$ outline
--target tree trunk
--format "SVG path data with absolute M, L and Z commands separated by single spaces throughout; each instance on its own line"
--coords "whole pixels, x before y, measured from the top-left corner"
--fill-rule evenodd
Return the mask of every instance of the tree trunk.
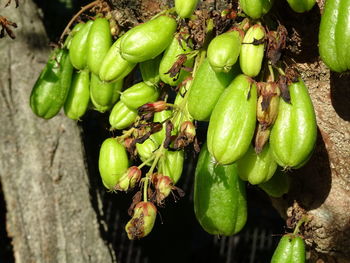
M 323 2 L 319 1 L 318 5 L 308 14 L 297 14 L 289 10 L 287 4 L 279 5 L 280 20 L 288 29 L 290 36 L 289 46 L 285 56 L 294 59 L 302 77 L 309 89 L 316 113 L 318 129 L 318 138 L 316 148 L 310 161 L 301 169 L 292 171 L 291 175 L 293 179 L 292 186 L 287 196 L 283 199 L 273 200 L 274 205 L 292 226 L 304 213 L 311 219 L 302 230 L 306 242 L 314 252 L 319 252 L 318 256 L 314 253 L 312 257 L 314 262 L 319 258 L 327 262 L 350 262 L 350 216 L 349 212 L 350 202 L 350 109 L 349 105 L 350 97 L 350 74 L 333 74 L 319 58 L 318 47 L 318 30 Z
M 16 262 L 112 262 L 114 257 L 113 253 L 101 237 L 95 211 L 92 205 L 89 182 L 80 135 L 80 131 L 75 122 L 70 120 L 61 114 L 48 121 L 36 117 L 32 112 L 29 106 L 29 96 L 34 83 L 48 58 L 48 40 L 36 7 L 31 0 L 20 2 L 19 8 L 15 9 L 14 4 L 2 10 L 2 15 L 18 24 L 18 29 L 14 30 L 17 39 L 13 40 L 7 37 L 0 40 L 0 107 L 2 128 L 0 130 L 0 177 L 7 208 L 7 229 L 12 241 Z M 2 0 L 0 4 L 2 8 L 8 0 Z

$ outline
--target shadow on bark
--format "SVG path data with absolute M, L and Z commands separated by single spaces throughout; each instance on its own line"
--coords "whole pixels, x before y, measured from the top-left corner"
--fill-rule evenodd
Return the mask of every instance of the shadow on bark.
M 292 58 L 295 62 L 300 63 L 312 63 L 318 60 L 319 55 L 317 47 L 318 45 L 318 29 L 320 22 L 321 15 L 320 10 L 317 4 L 309 12 L 300 14 L 295 12 L 291 9 L 286 1 L 275 1 L 274 10 L 270 12 L 276 15 L 278 20 L 285 26 L 288 31 L 289 36 L 287 40 L 288 49 L 285 51 L 285 55 L 289 58 Z
M 330 79 L 331 99 L 332 105 L 334 109 L 337 113 L 339 117 L 346 121 L 350 121 L 350 104 L 349 106 L 350 98 L 350 74 L 346 73 L 340 74 L 335 72 L 331 72 Z
M 8 235 L 6 229 L 6 227 L 1 227 L 0 230 L 0 259 L 4 259 L 7 263 L 11 263 L 14 262 L 13 245 L 12 247 L 11 240 Z M 5 202 L 2 188 L 1 181 L 0 182 L 0 222 L 1 226 L 5 226 L 6 224 L 6 206 Z
M 291 172 L 291 177 L 293 178 L 291 190 L 288 194 L 288 196 L 293 198 L 289 201 L 292 205 L 294 200 L 297 200 L 300 206 L 307 210 L 315 209 L 321 206 L 327 198 L 331 188 L 332 183 L 332 179 L 329 159 L 328 154 L 323 141 L 322 136 L 319 130 L 318 130 L 316 146 L 311 158 L 305 166 L 300 169 Z

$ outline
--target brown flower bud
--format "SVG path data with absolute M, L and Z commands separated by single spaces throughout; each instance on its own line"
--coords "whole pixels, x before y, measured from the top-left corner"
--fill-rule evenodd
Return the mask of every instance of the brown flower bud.
M 258 155 L 261 152 L 264 146 L 268 140 L 270 135 L 270 130 L 269 126 L 268 128 L 263 127 L 261 124 L 258 124 L 258 128 L 255 139 L 255 151 Z
M 280 93 L 277 84 L 273 82 L 270 82 L 266 84 L 268 85 L 262 85 L 260 90 L 260 94 L 261 94 L 258 99 L 257 108 L 257 119 L 259 123 L 265 127 L 268 127 L 272 125 L 275 121 L 278 113 L 279 101 L 279 95 Z

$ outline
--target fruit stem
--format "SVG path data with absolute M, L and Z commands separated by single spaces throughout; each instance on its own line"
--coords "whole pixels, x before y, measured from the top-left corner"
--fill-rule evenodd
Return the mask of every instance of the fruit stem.
M 154 159 L 153 155 L 152 157 L 141 163 L 138 167 L 140 170 L 142 168 L 149 163 Z
M 309 219 L 305 214 L 298 222 L 293 232 L 293 235 L 295 235 L 299 233 L 299 229 L 303 223 L 307 222 L 308 220 L 309 222 Z
M 161 156 L 162 156 L 165 149 L 162 144 L 155 153 L 156 155 L 153 162 L 151 167 L 145 176 L 144 181 L 144 183 L 143 188 L 144 186 L 143 192 L 143 196 L 144 202 L 147 202 L 148 200 L 147 194 L 149 179 L 150 181 L 150 176 L 152 175 L 155 168 Z
M 175 12 L 175 8 L 169 8 L 171 9 L 167 9 L 160 12 L 151 18 L 150 20 L 156 19 L 158 17 L 162 15 L 166 15 L 170 13 Z
M 135 130 L 135 128 L 133 127 L 128 130 L 124 132 L 123 131 L 123 135 L 117 137 L 118 141 L 122 143 L 123 139 L 129 137 Z M 135 123 L 137 121 L 136 119 Z
M 69 22 L 65 28 L 63 32 L 60 37 L 59 42 L 61 44 L 64 37 L 67 33 L 69 29 L 72 24 L 81 14 L 89 9 L 90 9 L 97 5 L 101 3 L 101 0 L 96 0 L 82 7 L 80 11 L 77 12 Z

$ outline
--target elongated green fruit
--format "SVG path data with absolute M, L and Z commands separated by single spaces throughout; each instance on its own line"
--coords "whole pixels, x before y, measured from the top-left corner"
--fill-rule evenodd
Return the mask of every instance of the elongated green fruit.
M 251 145 L 243 157 L 237 161 L 238 173 L 241 179 L 248 182 L 253 185 L 262 183 L 268 181 L 272 177 L 275 172 L 277 167 L 277 163 L 275 161 L 271 150 L 269 144 L 266 144 L 263 150 L 260 154 L 256 154 L 254 149 Z
M 176 86 L 184 80 L 190 73 L 182 68 L 173 78 L 171 75 L 171 69 L 175 63 L 179 60 L 181 60 L 181 56 L 184 56 L 192 50 L 187 44 L 185 40 L 179 39 L 179 34 L 176 34 L 171 43 L 165 51 L 159 66 L 159 72 L 160 78 L 163 82 L 172 86 Z M 193 65 L 193 59 L 188 59 L 183 65 L 184 67 L 191 68 Z
M 289 176 L 285 171 L 284 173 L 283 168 L 279 167 L 278 167 L 275 173 L 272 177 L 271 179 L 264 183 L 259 184 L 258 186 L 262 189 L 269 195 L 276 198 L 280 197 L 284 194 L 286 194 L 289 190 L 290 184 L 290 180 Z
M 316 0 L 287 0 L 287 1 L 289 5 L 293 10 L 294 11 L 298 13 L 301 13 L 309 11 L 312 9 L 316 2 Z
M 241 47 L 241 43 L 243 39 L 244 35 L 244 31 L 236 29 L 238 30 L 233 30 L 222 34 L 214 38 L 210 43 L 208 47 L 207 56 L 209 62 L 211 66 L 215 72 L 229 72 L 233 66 L 236 62 L 240 53 Z
M 136 145 L 137 152 L 140 158 L 143 162 L 145 162 L 154 156 L 154 152 L 158 149 L 159 146 L 153 138 L 151 135 L 147 140 L 145 140 L 142 144 L 138 143 Z M 146 164 L 150 166 L 151 166 L 152 162 L 153 161 L 151 161 Z
M 159 132 L 155 133 L 152 135 L 155 141 L 160 145 L 162 144 L 165 138 L 166 134 L 166 125 L 165 121 L 170 118 L 173 114 L 171 110 L 164 110 L 160 112 L 156 112 L 154 115 L 153 122 L 158 122 L 163 123 L 162 131 L 161 129 Z
M 243 73 L 251 77 L 254 77 L 258 75 L 261 69 L 263 59 L 264 55 L 264 50 L 265 46 L 264 44 L 265 34 L 265 30 L 260 24 L 256 24 L 249 28 L 243 40 L 241 48 L 240 57 L 240 66 Z
M 273 2 L 273 0 L 239 0 L 240 6 L 244 12 L 245 13 L 250 17 L 254 19 L 257 19 L 261 17 L 267 13 L 271 9 Z
M 208 121 L 213 110 L 220 96 L 226 87 L 229 85 L 233 78 L 237 76 L 240 72 L 238 63 L 234 66 L 230 72 L 226 73 L 223 72 L 217 73 L 213 70 L 206 58 L 199 67 L 192 84 L 189 95 L 188 100 L 188 112 L 192 115 L 194 119 L 202 121 Z
M 125 149 L 123 145 L 118 142 L 115 138 L 107 138 L 103 143 L 100 150 L 99 159 L 99 170 L 104 186 L 110 190 L 113 190 L 116 185 L 118 181 L 126 171 L 128 168 L 129 163 L 127 154 Z
M 52 53 L 50 58 L 33 87 L 30 97 L 30 105 L 33 112 L 38 116 L 47 119 L 54 117 L 59 112 L 63 105 L 68 94 L 71 83 L 73 68 L 69 58 L 68 51 L 65 49 L 55 49 Z
M 153 85 L 157 85 L 159 82 L 160 81 L 159 70 L 160 60 L 161 62 L 162 56 L 160 55 L 156 57 L 156 58 L 142 62 L 139 65 L 143 81 L 144 82 L 148 85 L 152 86 Z
M 121 37 L 111 46 L 104 58 L 100 69 L 99 76 L 102 81 L 116 81 L 122 79 L 130 73 L 136 65 L 137 64 L 126 61 L 121 55 L 120 52 L 120 47 L 121 39 L 124 37 Z
M 87 41 L 88 45 L 87 52 L 87 64 L 90 71 L 97 75 L 99 74 L 100 68 L 103 61 L 108 51 L 112 44 L 112 38 L 109 23 L 107 19 L 103 18 L 97 18 L 93 23 L 90 30 Z
M 196 8 L 197 4 L 198 4 L 198 0 L 175 0 L 175 9 L 177 14 L 182 18 L 190 18 Z
M 350 69 L 350 30 L 349 26 L 350 20 L 350 8 L 349 10 L 350 0 L 326 0 L 319 29 L 319 51 L 322 61 L 333 71 L 340 72 L 344 72 Z
M 127 89 L 122 93 L 121 97 L 121 101 L 131 109 L 137 110 L 135 109 L 137 109 L 141 106 L 149 102 L 154 102 L 159 96 L 159 92 L 157 88 L 153 86 L 150 86 L 143 82 L 140 82 Z
M 72 40 L 69 49 L 69 54 L 71 62 L 76 69 L 81 70 L 85 69 L 87 66 L 87 61 L 88 41 L 88 37 L 93 21 L 89 21 L 84 25 L 85 26 L 78 31 L 75 35 Z
M 79 120 L 85 113 L 88 107 L 90 96 L 89 86 L 90 82 L 90 74 L 88 70 L 82 70 L 84 71 L 75 72 L 73 76 L 72 84 L 70 88 L 69 93 L 66 100 L 64 105 L 64 109 L 66 116 L 74 120 Z
M 110 126 L 111 124 L 111 129 L 117 129 L 119 130 L 124 129 L 130 126 L 136 119 L 138 115 L 137 111 L 133 110 L 129 108 L 121 101 L 118 101 L 114 106 L 110 114 L 109 118 Z
M 90 97 L 92 102 L 95 109 L 101 112 L 104 112 L 110 109 L 120 97 L 120 92 L 123 86 L 123 79 L 120 80 L 112 83 L 102 82 L 97 75 L 96 75 L 92 73 L 91 75 L 90 88 Z
M 270 145 L 272 149 L 275 160 L 281 167 L 297 168 L 304 164 L 309 157 L 315 145 L 317 134 L 317 129 L 315 113 L 313 107 L 307 88 L 300 78 L 299 81 L 290 85 L 289 90 L 291 98 L 291 104 L 286 103 L 284 100 L 280 100 L 279 111 L 278 116 L 274 125 L 272 128 L 270 138 Z
M 64 43 L 64 47 L 66 47 L 69 51 L 70 47 L 70 46 L 72 42 L 73 37 L 83 28 L 84 28 L 86 24 L 81 22 L 81 23 L 76 24 L 69 34 Z
M 256 112 L 257 92 L 255 83 L 248 77 L 244 75 L 238 75 L 220 97 L 212 113 L 209 124 L 207 140 L 209 152 L 211 153 L 220 164 L 229 164 L 234 162 L 242 157 L 248 149 L 254 134 L 256 119 Z
M 291 234 L 285 234 L 281 239 L 275 251 L 271 260 L 271 263 L 305 263 L 305 245 L 304 241 L 300 236 Z
M 195 173 L 194 194 L 194 208 L 196 217 L 204 230 L 213 235 L 221 235 L 230 236 L 240 231 L 245 225 L 247 217 L 247 209 L 245 189 L 245 185 L 240 179 L 238 175 L 236 164 L 225 165 L 217 164 L 207 149 L 205 143 L 202 147 L 197 164 Z
M 183 150 L 177 151 L 172 151 L 166 150 L 164 155 L 163 155 L 159 161 L 158 166 L 158 172 L 166 176 L 168 176 L 173 180 L 174 184 L 176 184 L 180 178 L 183 170 L 184 156 L 184 152 Z
M 121 54 L 124 59 L 130 62 L 136 63 L 152 59 L 154 58 L 164 51 L 170 44 L 177 26 L 175 19 L 168 16 L 163 15 L 139 25 L 129 30 L 123 38 L 121 42 Z

